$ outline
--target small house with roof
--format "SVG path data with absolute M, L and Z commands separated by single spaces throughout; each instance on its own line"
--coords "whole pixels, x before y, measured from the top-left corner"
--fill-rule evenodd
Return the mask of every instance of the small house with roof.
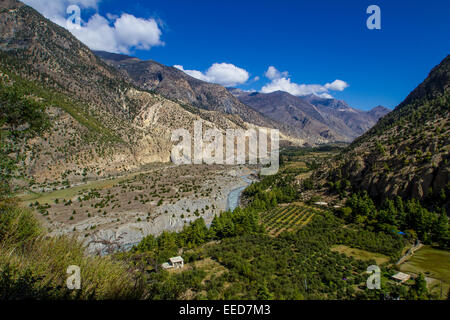
M 167 269 L 180 269 L 184 267 L 184 259 L 180 256 L 176 256 L 178 257 L 173 257 L 168 260 L 170 261 L 163 264 L 162 263 L 162 268 Z
M 408 274 L 402 273 L 403 272 L 398 272 L 398 273 L 392 276 L 392 277 L 398 284 L 402 284 L 410 279 L 412 277 Z

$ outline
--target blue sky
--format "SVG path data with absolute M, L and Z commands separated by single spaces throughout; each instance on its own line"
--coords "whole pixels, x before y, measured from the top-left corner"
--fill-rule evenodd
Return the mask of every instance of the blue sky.
M 122 52 L 144 59 L 152 59 L 167 65 L 179 65 L 189 72 L 210 81 L 225 84 L 231 82 L 244 90 L 269 91 L 281 83 L 297 90 L 298 94 L 312 90 L 347 101 L 353 108 L 368 109 L 380 104 L 392 108 L 402 101 L 450 51 L 450 21 L 448 17 L 450 2 L 441 0 L 415 1 L 372 0 L 346 1 L 324 0 L 307 1 L 221 0 L 163 0 L 141 1 L 97 0 L 53 0 L 62 7 L 51 9 L 40 0 L 24 0 L 56 22 L 58 15 L 68 16 L 60 8 L 69 4 L 80 4 L 84 29 L 76 34 L 80 39 L 92 47 L 92 41 L 100 42 L 104 39 L 110 39 L 100 32 L 102 24 L 87 23 L 96 14 L 106 20 L 111 28 L 122 29 L 105 44 L 107 50 L 112 42 L 117 41 L 117 46 L 110 50 Z M 381 8 L 381 30 L 370 30 L 366 28 L 367 7 L 374 4 Z M 237 79 L 227 81 L 220 78 L 235 70 Z M 271 65 L 280 72 L 272 72 L 270 79 L 265 75 Z M 97 27 L 91 34 L 86 26 Z M 230 71 L 230 65 L 238 67 Z M 120 20 L 121 26 L 114 23 Z

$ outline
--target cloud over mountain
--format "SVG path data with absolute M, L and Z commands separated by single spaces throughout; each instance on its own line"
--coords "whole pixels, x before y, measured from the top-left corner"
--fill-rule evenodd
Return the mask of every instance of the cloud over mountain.
M 235 86 L 247 82 L 250 76 L 247 71 L 232 64 L 224 63 L 215 63 L 205 72 L 194 70 L 185 70 L 183 66 L 179 65 L 175 65 L 174 67 L 197 79 L 208 82 L 219 84 L 225 86 Z
M 285 78 L 289 76 L 288 72 L 287 71 L 283 72 L 278 71 L 275 67 L 271 66 L 270 65 L 267 71 L 266 71 L 264 75 L 269 79 L 272 80 L 279 79 L 283 77 Z
M 338 79 L 331 83 L 327 83 L 324 87 L 330 90 L 337 91 L 341 91 L 345 90 L 349 86 L 345 81 L 339 80 Z
M 161 40 L 162 32 L 158 23 L 155 19 L 151 18 L 148 19 L 138 18 L 130 14 L 124 13 L 119 17 L 108 13 L 105 17 L 97 13 L 91 16 L 87 21 L 81 20 L 79 25 L 73 21 L 67 22 L 69 17 L 73 14 L 73 6 L 78 6 L 80 10 L 87 9 L 97 10 L 99 0 L 24 0 L 25 3 L 31 6 L 52 21 L 67 29 L 81 41 L 93 50 L 102 50 L 117 53 L 123 53 L 127 54 L 133 49 L 143 49 L 148 51 L 151 47 L 165 45 Z
M 272 81 L 261 88 L 261 93 L 271 93 L 277 91 L 284 91 L 296 96 L 304 96 L 312 94 L 316 95 L 323 98 L 332 98 L 328 91 L 342 91 L 346 89 L 349 85 L 344 81 L 338 79 L 330 83 L 324 85 L 314 84 L 299 84 L 292 82 L 287 71 L 281 72 L 274 67 L 271 65 L 265 73 L 265 77 Z

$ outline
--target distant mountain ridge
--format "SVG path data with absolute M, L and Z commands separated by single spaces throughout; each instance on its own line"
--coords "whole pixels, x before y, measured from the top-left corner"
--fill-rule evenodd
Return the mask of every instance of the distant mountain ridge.
M 243 104 L 223 87 L 219 85 L 202 81 L 192 77 L 182 71 L 175 68 L 167 66 L 152 60 L 145 61 L 129 56 L 99 51 L 95 51 L 95 54 L 101 58 L 107 63 L 121 71 L 126 76 L 137 86 L 143 89 L 155 92 L 167 98 L 184 103 L 206 110 L 220 112 L 224 114 L 236 115 L 246 122 L 256 125 L 272 128 L 277 128 L 288 134 L 293 132 L 289 127 L 268 118 Z
M 171 99 L 189 104 L 203 109 L 238 115 L 247 122 L 262 126 L 277 128 L 286 133 L 299 138 L 310 144 L 325 143 L 340 141 L 350 142 L 373 126 L 379 118 L 390 111 L 386 108 L 374 113 L 368 113 L 350 108 L 345 102 L 332 99 L 324 99 L 314 96 L 298 98 L 285 92 L 280 92 L 267 95 L 263 94 L 247 93 L 238 89 L 224 87 L 196 79 L 173 67 L 169 67 L 152 60 L 145 61 L 129 56 L 99 51 L 94 52 L 110 65 L 116 67 L 136 85 L 144 89 L 151 90 Z M 345 108 L 345 112 L 338 108 Z M 267 101 L 263 102 L 264 97 Z
M 327 99 L 312 95 L 301 97 L 294 96 L 286 92 L 280 91 L 269 93 L 246 92 L 238 89 L 228 88 L 239 100 L 269 117 L 280 122 L 286 123 L 300 132 L 305 132 L 310 135 L 319 135 L 325 138 L 337 141 L 345 141 L 349 142 L 361 135 L 368 130 L 382 117 L 389 113 L 389 109 L 382 107 L 378 107 L 368 112 L 352 108 L 344 101 L 333 99 Z
M 368 111 L 368 112 L 372 117 L 377 118 L 379 119 L 383 117 L 387 114 L 393 110 L 391 110 L 383 106 L 378 106 L 374 108 Z

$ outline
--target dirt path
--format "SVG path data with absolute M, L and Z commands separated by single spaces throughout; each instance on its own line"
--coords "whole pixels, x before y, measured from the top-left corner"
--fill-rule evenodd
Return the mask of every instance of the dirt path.
M 405 255 L 399 259 L 396 265 L 399 265 L 403 263 L 413 256 L 415 252 L 419 250 L 424 246 L 423 244 L 419 242 L 418 244 L 409 249 Z

